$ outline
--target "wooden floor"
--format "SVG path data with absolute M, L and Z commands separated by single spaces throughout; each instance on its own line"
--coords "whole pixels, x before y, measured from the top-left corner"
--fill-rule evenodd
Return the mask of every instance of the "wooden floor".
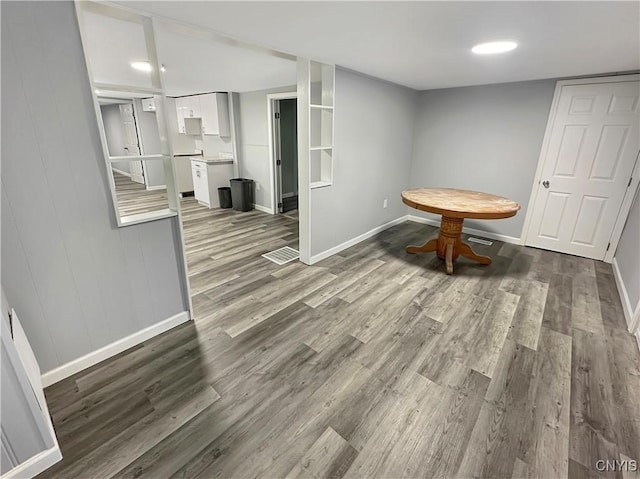
M 162 210 L 168 208 L 168 199 L 166 189 L 148 191 L 144 184 L 137 183 L 131 180 L 131 178 L 114 171 L 113 173 L 116 190 L 118 209 L 121 217 L 143 213 Z
M 253 211 L 205 210 L 185 200 L 185 223 L 196 319 L 146 343 L 53 386 L 46 393 L 65 460 L 41 477 L 312 478 L 486 477 L 499 478 L 623 477 L 620 473 L 596 474 L 596 460 L 640 459 L 640 354 L 632 336 L 627 333 L 610 265 L 599 262 L 496 242 L 491 246 L 477 245 L 477 252 L 492 255 L 494 263 L 487 267 L 459 260 L 453 276 L 444 275 L 442 262 L 432 255 L 406 255 L 403 248 L 409 243 L 422 243 L 433 227 L 404 223 L 309 268 L 299 263 L 278 266 L 260 257 L 261 253 L 286 245 L 297 246 L 296 220 Z

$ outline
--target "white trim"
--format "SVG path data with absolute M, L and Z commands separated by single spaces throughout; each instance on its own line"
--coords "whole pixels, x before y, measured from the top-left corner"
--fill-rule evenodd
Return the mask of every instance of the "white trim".
M 267 94 L 268 138 L 269 164 L 271 196 L 271 214 L 275 214 L 277 210 L 277 193 L 275 189 L 276 186 L 275 171 L 274 165 L 275 161 L 274 148 L 274 136 L 273 113 L 273 100 L 290 99 L 297 99 L 297 92 L 284 92 L 282 93 L 275 93 Z
M 146 189 L 147 191 L 164 190 L 168 187 L 165 185 L 157 185 L 155 186 L 147 186 Z
M 338 253 L 375 235 L 393 226 L 409 221 L 431 225 L 436 227 L 440 227 L 440 221 L 435 219 L 427 218 L 411 215 L 406 215 L 374 228 L 369 231 L 325 251 L 312 256 L 310 260 L 309 264 L 314 264 L 320 261 Z M 522 245 L 522 239 L 511 236 L 488 232 L 471 228 L 464 227 L 462 232 L 513 244 Z
M 635 311 L 633 318 L 631 322 L 631 327 L 630 331 L 635 331 L 636 336 L 640 339 L 640 299 L 639 301 Z
M 43 374 L 42 379 L 43 387 L 47 387 L 100 362 L 126 350 L 185 322 L 189 321 L 189 314 L 186 310 L 171 317 L 121 339 L 107 345 L 82 357 L 76 359 Z
M 51 448 L 47 449 L 28 459 L 7 472 L 1 476 L 1 479 L 21 479 L 34 477 L 54 465 L 62 459 L 62 454 L 57 442 L 55 439 L 55 445 Z
M 309 152 L 310 130 L 310 118 L 308 106 L 310 102 L 310 60 L 298 56 L 297 61 L 297 91 L 298 97 L 297 102 L 298 170 L 298 187 L 299 199 L 298 203 L 299 215 L 299 243 L 300 261 L 305 264 L 311 264 L 311 245 L 312 241 L 311 228 L 312 215 L 310 181 L 310 156 Z
M 139 152 L 141 156 L 145 156 L 145 152 L 141 134 L 140 121 L 138 106 L 139 99 L 132 99 L 131 101 L 136 131 Z M 141 167 L 145 186 L 147 189 L 149 188 L 148 177 L 146 169 L 146 165 L 145 161 L 141 161 Z
M 325 187 L 332 186 L 332 182 L 328 181 L 316 181 L 318 182 L 314 182 L 310 183 L 310 189 L 324 188 Z
M 463 226 L 463 233 L 475 235 L 482 237 L 496 240 L 511 244 L 522 245 L 522 241 L 521 238 L 480 230 Z M 407 220 L 419 223 L 428 224 L 440 228 L 440 220 L 430 218 L 426 218 L 413 215 L 408 215 Z
M 272 210 L 267 207 L 261 205 L 255 204 L 254 203 L 254 208 L 259 211 L 270 214 L 275 214 L 273 210 Z
M 374 228 L 369 231 L 336 246 L 318 254 L 311 256 L 309 264 L 313 264 L 325 259 L 342 251 L 371 237 L 395 225 L 406 222 L 408 220 L 408 216 L 403 216 Z
M 145 222 L 150 221 L 162 219 L 170 217 L 177 216 L 179 213 L 168 208 L 166 209 L 141 213 L 120 217 L 119 216 L 120 226 L 126 226 Z
M 118 173 L 127 177 L 131 178 L 131 173 L 126 172 L 122 170 L 116 168 L 112 166 L 112 171 Z
M 636 330 L 635 334 L 636 340 L 638 344 L 638 348 L 640 349 L 640 328 Z
M 625 191 L 622 204 L 615 223 L 613 229 L 610 240 L 610 246 L 608 250 L 605 254 L 604 261 L 610 263 L 613 261 L 616 250 L 627 220 L 634 202 L 640 193 L 640 151 L 636 158 L 635 164 L 631 174 L 633 179 Z
M 636 74 L 624 75 L 563 80 L 557 82 L 547 123 L 529 200 L 522 232 L 522 244 L 526 245 L 530 230 L 534 207 L 539 190 L 537 186 L 542 179 L 542 173 L 549 146 L 553 125 L 559 104 L 562 88 L 566 86 L 602 83 L 616 83 L 640 81 L 640 75 Z M 605 254 L 603 261 L 611 263 L 625 223 L 631 208 L 633 195 L 627 196 L 627 192 L 636 190 L 640 182 L 636 170 L 638 166 L 637 159 L 634 171 L 633 183 L 628 187 L 611 234 L 609 250 Z
M 111 163 L 114 162 L 121 162 L 123 161 L 130 162 L 146 160 L 145 161 L 157 160 L 161 160 L 165 159 L 169 157 L 169 155 L 157 154 L 152 154 L 148 155 L 130 155 L 108 156 L 107 161 Z
M 618 263 L 616 258 L 613 258 L 612 264 L 615 281 L 621 301 L 626 323 L 629 331 L 632 332 L 638 328 L 637 320 L 640 316 L 640 301 L 634 310 L 631 303 L 619 269 Z

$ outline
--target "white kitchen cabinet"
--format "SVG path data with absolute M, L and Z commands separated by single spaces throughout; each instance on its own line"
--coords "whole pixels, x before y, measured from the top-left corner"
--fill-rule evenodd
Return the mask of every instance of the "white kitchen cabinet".
M 194 116 L 194 112 L 200 114 L 199 110 L 194 110 L 195 106 L 199 109 L 199 101 L 193 99 L 194 97 L 187 96 L 189 97 L 179 97 L 175 98 L 178 128 L 179 133 L 190 135 L 201 135 L 201 119 Z
M 150 112 L 154 112 L 156 111 L 155 100 L 154 98 L 143 98 L 145 99 L 141 99 L 142 110 L 145 111 Z
M 202 127 L 204 135 L 216 135 L 224 137 L 230 136 L 229 114 L 228 103 L 228 95 L 225 93 L 209 93 L 211 94 L 199 95 L 202 117 Z
M 186 96 L 175 98 L 179 132 L 188 135 L 215 135 L 225 137 L 230 136 L 230 131 L 228 101 L 228 95 L 225 93 L 210 93 L 210 94 Z
M 195 95 L 189 97 L 189 105 L 190 109 L 188 113 L 191 118 L 202 118 L 201 99 L 202 95 Z
M 190 108 L 190 101 L 188 97 L 179 97 L 175 99 L 176 110 L 177 116 L 177 120 L 179 133 L 186 134 L 184 118 L 189 114 L 187 113 Z
M 227 187 L 230 185 L 229 181 L 233 176 L 234 172 L 233 167 L 233 160 L 229 158 L 195 157 L 191 159 L 194 194 L 197 201 L 201 204 L 210 208 L 220 208 L 218 192 L 218 188 L 223 187 Z

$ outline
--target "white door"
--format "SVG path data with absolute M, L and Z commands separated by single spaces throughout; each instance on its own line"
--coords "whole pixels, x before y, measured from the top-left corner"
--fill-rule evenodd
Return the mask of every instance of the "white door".
M 639 109 L 640 81 L 567 85 L 562 87 L 555 116 L 552 120 L 547 150 L 543 159 L 542 174 L 534 187 L 538 189 L 532 208 L 531 221 L 526 238 L 526 245 L 602 260 L 605 255 L 623 200 L 639 150 Z
M 129 104 L 123 104 L 119 105 L 121 118 L 124 126 L 125 138 L 125 151 L 127 156 L 140 156 L 140 151 L 136 123 L 133 108 L 133 103 Z M 142 161 L 133 161 L 129 164 L 130 166 L 131 180 L 138 183 L 145 184 Z

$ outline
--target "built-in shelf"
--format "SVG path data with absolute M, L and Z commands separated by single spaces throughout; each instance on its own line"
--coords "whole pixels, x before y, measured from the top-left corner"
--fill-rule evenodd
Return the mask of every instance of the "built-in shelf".
M 162 219 L 170 217 L 177 216 L 177 212 L 168 208 L 165 209 L 132 215 L 124 216 L 120 216 L 119 219 L 120 226 L 127 226 L 141 223 L 149 221 Z
M 311 61 L 309 65 L 309 107 L 308 111 L 309 117 L 309 168 L 310 184 L 312 189 L 331 186 L 333 181 L 333 148 L 334 142 L 333 138 L 334 122 L 334 80 L 335 70 L 334 66 Z
M 333 184 L 329 181 L 318 181 L 310 183 L 310 187 L 311 189 L 315 189 L 325 187 L 330 186 Z
M 169 155 L 155 154 L 149 154 L 147 155 L 133 155 L 111 156 L 108 157 L 108 162 L 136 161 L 145 160 L 161 160 L 169 158 Z

